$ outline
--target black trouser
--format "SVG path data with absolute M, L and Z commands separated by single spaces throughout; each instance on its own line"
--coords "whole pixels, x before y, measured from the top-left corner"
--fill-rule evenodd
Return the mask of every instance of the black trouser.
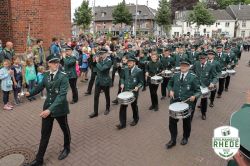
M 230 82 L 230 76 L 227 76 L 225 79 L 225 89 L 228 89 Z
M 121 72 L 119 70 L 121 69 L 113 66 L 112 75 L 112 86 L 114 84 L 115 74 L 118 70 L 118 74 L 119 73 Z
M 153 84 L 149 83 L 150 94 L 152 105 L 154 108 L 157 107 L 158 107 L 158 97 L 157 93 L 158 87 L 160 85 L 156 84 Z
M 125 126 L 126 126 L 127 112 L 126 113 L 128 105 L 122 105 L 121 104 L 120 109 L 119 115 L 120 125 Z M 131 102 L 131 106 L 133 113 L 133 118 L 135 122 L 138 122 L 139 120 L 139 114 L 138 110 L 137 99 L 132 103 Z
M 78 101 L 78 97 L 77 82 L 77 78 L 71 78 L 70 77 L 69 82 L 72 92 L 72 99 L 75 103 L 76 102 Z
M 205 98 L 201 98 L 200 104 L 201 110 L 202 115 L 206 115 L 208 102 L 207 97 Z
M 18 80 L 20 81 L 17 81 L 17 86 L 13 86 L 13 90 L 14 94 L 13 92 L 14 96 L 14 99 L 17 103 L 18 101 L 18 93 L 22 92 L 21 91 L 22 84 L 22 80 Z
M 91 72 L 91 77 L 88 85 L 87 92 L 91 93 L 92 92 L 92 88 L 94 84 L 96 76 L 97 76 L 97 72 L 93 72 L 93 69 Z
M 161 91 L 162 97 L 166 97 L 167 86 L 169 81 L 169 78 L 165 77 L 164 76 L 163 81 L 161 84 Z
M 3 91 L 3 102 L 5 106 L 9 101 L 9 92 L 11 91 Z
M 64 136 L 64 148 L 66 148 L 70 149 L 70 145 L 71 139 L 70 130 L 68 124 L 67 116 L 68 115 L 54 118 L 50 116 L 47 117 L 42 119 L 41 137 L 41 138 L 38 152 L 36 156 L 36 160 L 39 161 L 43 161 L 43 158 L 47 148 L 51 134 L 53 126 L 54 119 L 56 119 L 59 124 Z
M 146 74 L 145 68 L 142 68 L 143 74 L 143 88 L 145 89 L 147 85 L 147 82 L 145 72 Z
M 195 112 L 196 106 L 198 99 L 197 98 L 193 101 L 195 102 L 192 102 L 191 106 L 190 104 L 191 112 L 191 123 Z
M 210 98 L 210 102 L 213 103 L 214 101 L 217 89 L 216 89 L 212 91 L 211 90 Z
M 179 120 L 180 119 L 175 119 L 171 117 L 169 117 L 169 128 L 171 136 L 171 140 L 175 142 L 176 142 L 177 134 L 178 133 L 177 128 L 177 123 Z M 190 135 L 191 131 L 191 118 L 190 116 L 184 119 L 183 120 L 183 138 L 184 138 L 188 139 Z
M 224 90 L 225 78 L 219 78 L 219 88 L 217 93 L 219 94 L 217 95 L 221 95 Z
M 109 109 L 110 107 L 110 87 L 108 86 L 101 86 L 97 85 L 95 86 L 94 101 L 94 113 L 98 114 L 99 101 L 99 97 L 101 92 L 101 90 L 103 90 L 105 95 L 106 101 L 106 109 Z

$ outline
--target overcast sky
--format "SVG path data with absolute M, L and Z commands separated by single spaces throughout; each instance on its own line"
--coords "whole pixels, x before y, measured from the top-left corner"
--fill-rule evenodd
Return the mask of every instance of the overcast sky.
M 120 2 L 122 2 L 122 0 L 95 0 L 95 5 L 98 6 L 107 6 L 107 5 L 109 6 L 116 5 Z M 142 0 L 138 0 L 138 4 L 142 5 L 146 5 L 148 1 L 149 8 L 150 7 L 156 9 L 157 9 L 158 5 L 158 0 Z M 72 18 L 73 17 L 75 9 L 79 6 L 80 6 L 83 0 L 71 0 L 72 6 L 72 11 L 71 9 L 72 14 Z M 136 0 L 126 0 L 126 3 L 132 3 L 136 4 Z M 94 0 L 89 0 L 90 1 L 90 5 L 92 8 Z

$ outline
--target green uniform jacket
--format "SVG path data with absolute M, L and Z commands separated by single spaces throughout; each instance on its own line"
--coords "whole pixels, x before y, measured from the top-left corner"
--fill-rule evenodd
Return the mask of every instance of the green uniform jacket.
M 76 65 L 76 57 L 74 56 L 67 56 L 63 59 L 64 63 L 64 71 L 66 72 L 69 79 L 72 78 L 77 78 Z
M 130 76 L 129 73 L 129 69 L 128 67 L 124 68 L 123 72 L 122 72 L 120 80 L 122 85 L 123 83 L 124 85 L 124 91 L 129 91 L 135 89 L 135 87 L 139 87 L 139 88 L 143 86 L 143 73 L 141 69 L 140 69 L 136 66 L 135 66 Z M 135 96 L 138 97 L 138 92 L 134 92 Z
M 160 73 L 163 69 L 163 66 L 161 62 L 159 61 L 156 62 L 150 61 L 146 67 L 146 70 L 145 71 L 149 73 L 149 76 L 153 76 Z
M 216 60 L 211 61 L 213 62 L 208 61 L 208 63 L 212 64 L 212 65 L 215 70 L 217 74 L 217 78 L 219 78 L 221 74 L 221 70 L 220 63 Z
M 230 160 L 227 165 L 228 166 L 238 166 L 237 162 L 234 160 Z
M 50 110 L 51 114 L 51 117 L 57 117 L 64 116 L 68 114 L 69 114 L 69 107 L 67 99 L 67 94 L 69 85 L 68 80 L 67 76 L 66 78 L 66 73 L 60 71 L 59 70 L 55 76 L 53 81 L 50 81 L 50 73 L 48 72 L 45 73 L 42 82 L 38 84 L 38 86 L 34 88 L 29 92 L 31 97 L 39 93 L 45 88 L 46 88 L 47 93 L 47 97 L 45 101 L 43 106 L 43 110 Z
M 180 66 L 180 62 L 183 60 L 188 60 L 188 55 L 186 54 L 181 54 L 183 55 L 177 54 L 174 56 L 175 62 L 175 67 L 179 67 Z
M 238 59 L 234 52 L 232 50 L 229 55 L 227 53 L 228 64 L 229 64 L 231 69 L 235 68 L 235 67 L 238 63 Z
M 109 72 L 112 65 L 112 61 L 110 59 L 106 58 L 106 59 L 100 62 L 99 62 L 96 64 L 97 72 L 96 85 L 101 86 L 111 86 L 112 84 L 112 80 L 109 75 Z
M 92 71 L 93 72 L 97 72 L 96 63 L 94 59 L 95 57 L 95 55 L 91 54 L 89 60 L 90 67 Z
M 175 65 L 175 61 L 173 57 L 169 56 L 170 57 L 162 57 L 161 60 L 160 60 L 163 66 L 163 69 L 166 70 L 171 70 Z
M 35 63 L 39 63 L 37 64 L 41 63 L 41 61 L 39 51 L 39 46 L 37 45 L 33 47 L 32 50 L 33 54 L 35 58 Z M 43 50 L 42 60 L 45 65 L 46 62 L 46 57 L 44 48 L 42 48 Z
M 198 54 L 195 50 L 195 52 L 190 52 L 192 51 L 188 52 L 188 59 L 190 60 L 191 64 L 195 64 L 195 62 L 199 60 Z
M 189 71 L 185 78 L 183 82 L 181 82 L 180 77 L 181 77 L 181 73 L 178 73 L 173 76 L 169 81 L 168 86 L 168 90 L 171 91 L 171 89 L 174 93 L 174 98 L 177 99 L 179 98 L 181 101 L 185 101 L 187 99 L 192 96 L 195 96 L 197 100 L 201 94 L 200 85 L 197 76 Z M 187 103 L 191 106 L 193 106 L 193 102 L 188 101 L 190 102 Z M 171 104 L 173 101 L 174 100 L 171 100 Z
M 144 57 L 140 57 L 139 60 L 138 67 L 141 69 L 145 69 L 145 67 L 148 62 L 148 57 L 144 55 Z
M 223 52 L 221 57 L 219 57 L 218 52 L 215 57 L 215 58 L 218 62 L 219 60 L 221 70 L 225 70 L 229 62 L 229 59 L 228 59 L 226 54 Z
M 194 64 L 194 68 L 193 70 L 194 72 L 197 76 L 200 82 L 200 85 L 203 87 L 208 87 L 210 83 L 213 83 L 215 85 L 218 81 L 216 69 L 214 68 L 212 64 L 207 62 L 204 66 L 204 68 L 202 71 L 201 63 L 199 61 Z

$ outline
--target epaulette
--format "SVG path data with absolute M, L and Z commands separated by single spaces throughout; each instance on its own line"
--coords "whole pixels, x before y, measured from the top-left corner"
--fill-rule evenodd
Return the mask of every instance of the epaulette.
M 66 75 L 68 74 L 62 71 L 61 72 L 62 74 Z
M 196 74 L 191 72 L 190 74 L 196 77 L 198 76 Z

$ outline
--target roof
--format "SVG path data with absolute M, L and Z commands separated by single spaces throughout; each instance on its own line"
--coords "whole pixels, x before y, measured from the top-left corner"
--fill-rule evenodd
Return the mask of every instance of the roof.
M 95 17 L 95 21 L 111 21 L 113 20 L 112 13 L 116 6 L 109 6 L 103 7 L 97 6 L 99 7 L 95 7 L 95 13 L 96 13 Z M 154 14 L 155 10 L 148 7 L 144 5 L 138 5 L 137 8 L 138 6 L 137 12 L 138 10 L 139 15 L 137 15 L 137 19 L 154 19 Z M 128 5 L 127 6 L 130 12 L 134 16 L 135 16 L 136 10 L 136 5 L 133 4 L 131 5 L 132 4 Z M 102 17 L 102 13 L 105 13 L 104 17 Z
M 216 20 L 234 20 L 234 18 L 225 10 L 210 10 L 210 12 L 213 16 L 215 19 Z
M 250 20 L 250 5 L 232 5 L 228 6 L 226 10 L 227 10 L 227 11 L 234 19 L 238 18 L 240 20 Z

